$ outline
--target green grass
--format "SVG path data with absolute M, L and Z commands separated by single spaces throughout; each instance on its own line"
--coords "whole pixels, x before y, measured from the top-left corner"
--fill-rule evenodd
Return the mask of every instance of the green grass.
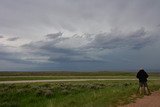
M 66 82 L 46 83 L 42 83 L 22 84 L 0 84 L 0 107 L 106 107 L 110 106 L 113 107 L 120 104 L 125 104 L 131 102 L 132 102 L 136 99 L 132 97 L 131 96 L 136 93 L 138 86 L 137 81 L 90 81 L 86 82 Z M 149 86 L 152 91 L 157 90 L 160 88 L 160 81 L 149 81 Z
M 137 97 L 144 97 L 138 95 L 135 96 L 138 86 L 138 81 L 99 81 L 93 80 L 95 81 L 71 82 L 65 82 L 35 83 L 31 83 L 9 84 L 0 84 L 0 107 L 114 107 L 118 105 L 128 104 L 126 103 L 134 102 Z M 128 79 L 135 79 L 135 77 L 136 73 L 132 72 L 131 73 L 125 72 L 0 72 L 0 81 L 6 81 L 29 80 L 41 80 L 64 79 Z M 149 87 L 151 91 L 159 90 L 160 88 L 160 80 L 154 81 L 156 80 L 149 80 Z M 159 73 L 151 73 L 148 75 L 150 75 L 149 79 L 159 79 Z

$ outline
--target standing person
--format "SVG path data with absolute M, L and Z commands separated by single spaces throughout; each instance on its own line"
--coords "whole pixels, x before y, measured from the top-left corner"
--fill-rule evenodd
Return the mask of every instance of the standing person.
M 141 95 L 143 90 L 143 93 L 146 93 L 148 96 L 150 93 L 150 92 L 148 88 L 147 82 L 147 78 L 150 77 L 148 75 L 142 67 L 137 74 L 136 76 L 139 80 L 139 87 L 138 92 L 139 90 Z

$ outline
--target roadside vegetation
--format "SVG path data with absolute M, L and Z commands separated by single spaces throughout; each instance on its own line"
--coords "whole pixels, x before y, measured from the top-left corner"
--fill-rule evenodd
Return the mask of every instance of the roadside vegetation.
M 143 97 L 141 96 L 135 95 L 138 87 L 137 81 L 90 81 L 86 82 L 66 82 L 46 83 L 35 83 L 27 84 L 29 83 L 23 84 L 0 84 L 0 107 L 114 107 L 118 105 L 128 104 L 126 103 L 132 102 L 138 97 Z M 160 86 L 160 81 L 149 81 L 149 87 L 151 91 L 159 90 Z

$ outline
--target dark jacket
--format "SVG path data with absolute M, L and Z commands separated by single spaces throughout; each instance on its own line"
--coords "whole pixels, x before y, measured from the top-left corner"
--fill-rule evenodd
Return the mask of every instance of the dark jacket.
M 139 82 L 147 82 L 148 75 L 143 69 L 138 72 L 136 77 L 139 79 Z

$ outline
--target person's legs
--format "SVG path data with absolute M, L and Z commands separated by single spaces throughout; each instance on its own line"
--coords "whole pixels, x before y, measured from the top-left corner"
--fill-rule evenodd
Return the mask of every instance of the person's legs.
M 138 90 L 140 94 L 147 94 L 147 95 L 151 94 L 147 84 L 146 82 L 139 82 L 139 86 Z
M 140 92 L 140 87 L 141 89 L 140 84 L 137 90 L 137 94 L 141 93 Z
M 145 82 L 144 85 L 145 89 L 145 93 L 148 95 L 151 94 L 147 84 L 147 82 Z
M 143 82 L 142 84 L 143 92 L 143 96 L 145 93 L 145 86 Z
M 143 92 L 143 83 L 141 82 L 139 82 L 139 91 L 141 95 Z

